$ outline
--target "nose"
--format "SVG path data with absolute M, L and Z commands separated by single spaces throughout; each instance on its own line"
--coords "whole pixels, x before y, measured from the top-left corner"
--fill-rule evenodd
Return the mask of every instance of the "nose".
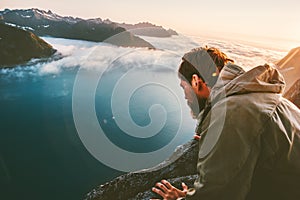
M 183 92 L 185 100 L 186 99 L 187 99 L 188 94 L 187 93 L 185 90 Z

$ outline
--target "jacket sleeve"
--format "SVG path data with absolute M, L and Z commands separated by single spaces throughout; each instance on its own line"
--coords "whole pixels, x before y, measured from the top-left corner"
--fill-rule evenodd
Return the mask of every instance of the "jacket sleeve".
M 202 125 L 203 127 L 207 127 L 202 133 L 202 137 L 200 141 L 199 159 L 198 160 L 197 168 L 199 176 L 195 183 L 196 193 L 192 196 L 187 195 L 187 199 L 214 200 L 228 199 L 233 200 L 240 200 L 245 198 L 250 188 L 252 176 L 257 162 L 260 149 L 260 136 L 262 120 L 258 116 L 251 108 L 243 107 L 237 107 L 233 105 L 235 108 L 226 109 L 224 114 L 224 104 L 223 104 L 214 107 L 206 118 Z M 232 106 L 229 101 L 228 107 Z

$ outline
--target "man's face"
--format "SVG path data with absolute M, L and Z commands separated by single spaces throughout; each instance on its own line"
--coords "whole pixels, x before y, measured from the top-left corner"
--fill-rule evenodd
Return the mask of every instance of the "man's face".
M 180 85 L 183 89 L 184 90 L 185 98 L 187 101 L 188 106 L 190 107 L 193 118 L 196 118 L 199 114 L 204 108 L 208 97 L 209 95 L 209 89 L 203 81 L 198 81 L 198 79 L 195 80 L 193 79 L 191 84 L 185 80 L 181 79 Z M 196 83 L 197 81 L 197 85 Z

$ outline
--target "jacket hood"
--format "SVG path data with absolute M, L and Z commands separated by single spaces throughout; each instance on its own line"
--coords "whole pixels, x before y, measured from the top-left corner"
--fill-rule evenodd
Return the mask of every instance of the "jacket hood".
M 245 72 L 242 68 L 236 65 L 230 63 L 223 68 L 215 85 L 211 91 L 210 100 L 213 101 L 219 100 L 228 96 L 249 93 L 258 93 L 256 92 L 273 93 L 282 94 L 284 90 L 285 86 L 285 82 L 283 77 L 277 69 L 266 64 L 264 65 L 258 66 L 249 71 Z
M 207 51 L 207 50 L 201 47 L 200 48 L 196 48 L 185 54 L 182 58 L 185 61 L 189 63 L 196 68 L 201 75 L 204 80 L 208 85 L 210 87 L 212 87 L 216 82 L 218 78 L 217 73 L 218 70 L 216 65 L 214 61 Z

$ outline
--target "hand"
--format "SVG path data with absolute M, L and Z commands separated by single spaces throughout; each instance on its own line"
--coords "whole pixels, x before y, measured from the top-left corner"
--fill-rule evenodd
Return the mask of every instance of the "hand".
M 194 135 L 194 139 L 198 141 L 198 140 L 202 139 L 200 138 L 202 137 L 196 134 Z
M 156 185 L 154 185 L 158 188 L 153 187 L 152 190 L 154 192 L 161 196 L 165 200 L 175 200 L 181 197 L 185 197 L 187 193 L 188 189 L 188 186 L 184 183 L 182 183 L 182 186 L 183 190 L 180 190 L 171 185 L 168 181 L 164 180 L 163 180 L 160 182 L 156 183 Z

